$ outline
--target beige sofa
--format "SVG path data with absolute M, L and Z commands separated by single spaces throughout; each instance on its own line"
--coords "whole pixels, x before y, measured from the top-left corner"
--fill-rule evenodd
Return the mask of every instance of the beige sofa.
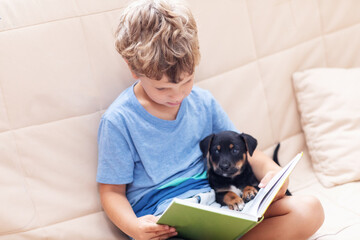
M 126 2 L 122 0 L 93 0 L 61 1 L 32 0 L 24 1 L 2 0 L 0 4 L 0 205 L 0 240 L 16 239 L 122 239 L 126 238 L 107 218 L 101 208 L 95 179 L 97 164 L 97 129 L 101 115 L 118 94 L 133 82 L 125 64 L 114 48 L 113 35 L 119 13 Z M 304 132 L 304 124 L 295 94 L 292 77 L 293 73 L 312 68 L 351 68 L 360 66 L 360 2 L 356 0 L 228 0 L 218 1 L 190 0 L 190 5 L 198 23 L 202 60 L 196 71 L 196 80 L 198 85 L 211 91 L 221 104 L 239 129 L 258 137 L 260 149 L 271 155 L 276 142 L 282 143 L 279 155 L 283 164 L 299 151 L 304 151 L 304 157 L 291 176 L 290 189 L 295 195 L 310 194 L 317 196 L 324 206 L 326 217 L 325 224 L 311 239 L 329 240 L 360 239 L 360 182 L 352 181 L 332 187 L 325 187 L 319 180 Z

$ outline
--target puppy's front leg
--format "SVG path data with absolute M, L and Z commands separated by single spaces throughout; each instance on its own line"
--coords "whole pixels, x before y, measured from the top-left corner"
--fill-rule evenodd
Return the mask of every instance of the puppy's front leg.
M 249 202 L 251 200 L 255 197 L 258 192 L 258 191 L 255 187 L 251 186 L 246 186 L 243 191 L 242 199 L 243 199 L 245 203 Z
M 235 193 L 231 191 L 227 191 L 229 192 L 222 192 L 216 193 L 216 195 L 217 201 L 223 205 L 227 205 L 231 210 L 241 211 L 244 208 L 245 204 L 242 198 Z

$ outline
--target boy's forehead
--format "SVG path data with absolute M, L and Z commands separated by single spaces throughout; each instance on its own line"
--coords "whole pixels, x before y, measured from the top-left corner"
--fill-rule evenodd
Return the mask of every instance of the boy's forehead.
M 172 82 L 167 75 L 164 74 L 162 78 L 159 80 L 152 79 L 146 78 L 153 82 L 153 84 L 170 84 L 168 85 L 180 84 L 189 80 L 193 77 L 194 74 L 191 74 L 191 75 L 186 72 L 183 72 L 180 76 L 180 81 L 176 83 Z

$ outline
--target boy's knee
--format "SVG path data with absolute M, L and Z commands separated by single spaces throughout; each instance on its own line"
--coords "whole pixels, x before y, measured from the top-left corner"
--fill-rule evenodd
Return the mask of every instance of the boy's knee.
M 310 196 L 301 196 L 299 203 L 302 205 L 297 207 L 297 213 L 299 218 L 300 218 L 298 222 L 303 225 L 302 231 L 299 231 L 299 234 L 301 234 L 306 238 L 310 237 L 312 235 L 320 228 L 324 221 L 325 216 L 324 215 L 324 211 L 321 203 L 316 197 Z
M 315 218 L 322 223 L 324 220 L 324 211 L 321 203 L 316 197 L 310 196 L 304 196 L 303 199 L 304 205 L 307 206 L 307 213 L 313 218 Z

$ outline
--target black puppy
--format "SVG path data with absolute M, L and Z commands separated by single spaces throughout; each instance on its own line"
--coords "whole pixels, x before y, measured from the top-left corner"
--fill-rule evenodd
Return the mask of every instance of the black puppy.
M 273 158 L 274 162 L 278 164 L 280 167 L 280 164 L 278 158 L 278 152 L 280 147 L 280 143 L 279 142 L 275 149 L 273 154 Z M 285 195 L 290 196 L 292 196 L 291 192 L 287 189 Z
M 248 161 L 248 153 L 251 157 L 257 146 L 257 140 L 251 136 L 244 133 L 240 134 L 232 131 L 225 131 L 216 134 L 212 134 L 208 136 L 200 142 L 200 147 L 204 157 L 207 158 L 208 177 L 211 188 L 215 189 L 216 197 L 216 201 L 222 205 L 226 205 L 231 209 L 241 211 L 245 205 L 245 203 L 253 199 L 256 195 L 259 189 L 258 185 L 260 183 L 256 178 Z M 279 145 L 274 153 L 274 159 L 277 159 L 277 153 Z

